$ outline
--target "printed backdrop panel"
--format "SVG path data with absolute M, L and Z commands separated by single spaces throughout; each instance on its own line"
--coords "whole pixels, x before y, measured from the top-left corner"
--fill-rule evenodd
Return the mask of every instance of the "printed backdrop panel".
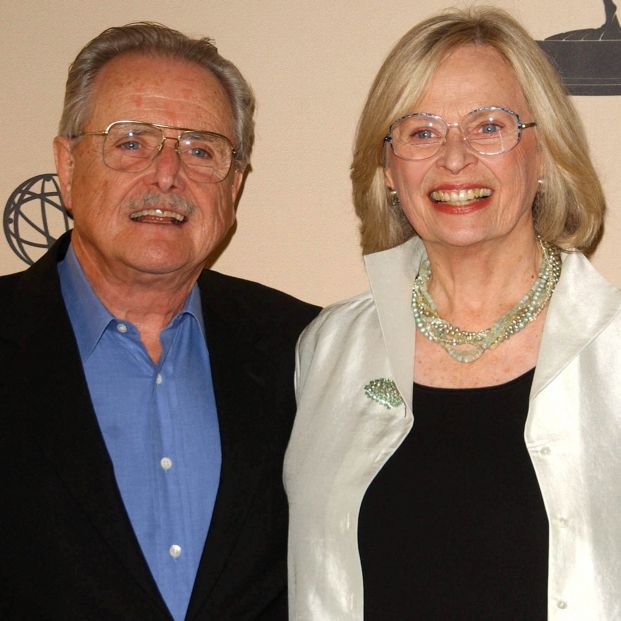
M 51 144 L 60 116 L 67 67 L 81 47 L 104 28 L 139 20 L 159 21 L 192 35 L 213 37 L 223 55 L 235 62 L 253 85 L 259 102 L 255 154 L 239 208 L 237 230 L 215 266 L 219 270 L 266 283 L 322 305 L 354 294 L 366 288 L 357 239 L 357 225 L 350 199 L 349 167 L 355 125 L 370 84 L 388 50 L 410 26 L 447 6 L 445 2 L 414 3 L 409 0 L 304 1 L 290 0 L 137 0 L 133 2 L 76 0 L 48 3 L 26 0 L 20 3 L 2 2 L 4 28 L 0 48 L 3 65 L 3 87 L 0 92 L 3 175 L 0 184 L 3 227 L 0 237 L 0 274 L 25 269 L 70 223 L 62 210 L 55 180 Z M 609 279 L 621 286 L 621 186 L 619 142 L 621 127 L 617 96 L 621 93 L 621 33 L 613 0 L 497 0 L 493 3 L 512 12 L 556 60 L 587 127 L 592 153 L 607 194 L 609 210 L 604 238 L 593 260 Z

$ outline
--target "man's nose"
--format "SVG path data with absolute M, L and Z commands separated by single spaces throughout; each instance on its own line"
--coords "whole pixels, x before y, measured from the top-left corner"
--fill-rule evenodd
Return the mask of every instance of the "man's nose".
M 155 157 L 155 168 L 156 182 L 162 191 L 167 191 L 174 187 L 178 187 L 180 183 L 180 174 L 182 167 L 182 163 L 178 151 L 178 139 L 174 137 L 164 137 L 160 148 Z

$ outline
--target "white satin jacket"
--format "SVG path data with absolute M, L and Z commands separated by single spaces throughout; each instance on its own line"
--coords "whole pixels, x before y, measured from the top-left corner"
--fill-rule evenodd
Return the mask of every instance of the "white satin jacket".
M 371 292 L 325 309 L 303 334 L 299 342 L 296 378 L 298 411 L 285 462 L 285 483 L 290 505 L 289 559 L 290 619 L 297 621 L 363 621 L 363 583 L 357 544 L 357 525 L 360 503 L 371 481 L 410 430 L 414 421 L 412 400 L 415 327 L 410 306 L 411 287 L 422 255 L 422 242 L 414 238 L 399 247 L 365 257 Z M 530 398 L 524 437 L 539 481 L 549 521 L 549 550 L 548 619 L 556 621 L 621 621 L 621 292 L 604 280 L 581 254 L 564 255 L 562 274 L 549 306 Z M 381 399 L 382 390 L 388 388 L 389 399 Z M 367 387 L 375 379 L 378 390 Z

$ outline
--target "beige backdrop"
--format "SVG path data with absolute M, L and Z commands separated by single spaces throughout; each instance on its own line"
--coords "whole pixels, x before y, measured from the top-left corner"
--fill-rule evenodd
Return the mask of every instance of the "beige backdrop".
M 259 102 L 256 146 L 250 175 L 240 205 L 236 235 L 216 265 L 218 270 L 267 283 L 307 300 L 324 304 L 349 296 L 366 288 L 358 247 L 357 226 L 350 199 L 349 169 L 355 124 L 372 78 L 392 45 L 414 23 L 448 5 L 444 1 L 430 0 L 426 3 L 401 0 L 183 0 L 98 1 L 0 0 L 3 30 L 0 46 L 2 72 L 0 136 L 3 173 L 0 179 L 0 208 L 4 206 L 12 191 L 27 178 L 54 170 L 50 144 L 59 120 L 67 67 L 84 43 L 106 27 L 144 19 L 159 21 L 193 35 L 206 35 L 214 38 L 222 54 L 235 62 L 253 85 Z M 619 140 L 621 133 L 620 99 L 610 97 L 576 97 L 575 102 L 587 124 L 593 155 L 607 194 L 609 206 L 606 233 L 593 261 L 608 278 L 621 286 L 621 186 Z M 537 40 L 567 30 L 599 27 L 605 20 L 602 0 L 496 0 L 492 3 L 513 12 Z M 0 274 L 25 269 L 26 265 L 13 253 L 0 232 Z

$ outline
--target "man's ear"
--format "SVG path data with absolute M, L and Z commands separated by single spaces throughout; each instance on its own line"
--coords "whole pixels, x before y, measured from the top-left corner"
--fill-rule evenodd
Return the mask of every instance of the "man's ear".
M 239 193 L 243 185 L 244 178 L 246 173 L 247 165 L 246 161 L 234 161 L 233 166 L 232 172 L 233 176 L 231 187 L 232 197 L 232 202 L 235 206 L 239 197 Z
M 74 169 L 74 158 L 72 148 L 72 139 L 67 137 L 56 136 L 53 142 L 53 149 L 56 168 L 59 179 L 62 198 L 67 211 L 71 211 L 71 199 L 72 181 Z

